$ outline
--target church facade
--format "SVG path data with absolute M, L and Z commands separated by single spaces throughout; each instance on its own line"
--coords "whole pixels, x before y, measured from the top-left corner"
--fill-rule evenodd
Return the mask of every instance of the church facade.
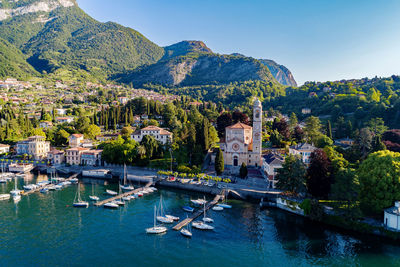
M 233 125 L 226 127 L 225 132 L 225 140 L 220 145 L 221 150 L 223 151 L 224 161 L 225 166 L 240 167 L 244 163 L 248 166 L 253 166 L 258 167 L 262 165 L 261 161 L 262 147 L 262 106 L 260 101 L 256 99 L 253 105 L 253 127 L 247 125 L 239 122 Z

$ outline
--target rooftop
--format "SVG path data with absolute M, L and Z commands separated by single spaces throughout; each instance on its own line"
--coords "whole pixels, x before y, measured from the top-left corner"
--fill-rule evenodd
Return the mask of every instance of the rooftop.
M 229 129 L 252 129 L 252 127 L 248 125 L 244 124 L 240 122 L 237 123 L 227 127 Z

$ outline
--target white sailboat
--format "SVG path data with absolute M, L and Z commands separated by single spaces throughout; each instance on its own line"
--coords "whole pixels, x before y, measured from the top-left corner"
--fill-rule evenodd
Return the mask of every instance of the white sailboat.
M 10 194 L 0 194 L 0 200 L 6 200 L 10 199 Z
M 184 236 L 187 237 L 191 238 L 192 237 L 192 233 L 189 228 L 189 224 L 187 224 L 186 228 L 181 229 L 180 233 Z
M 226 200 L 227 202 L 227 195 L 225 195 L 224 200 L 224 202 L 220 204 L 216 205 L 220 207 L 229 209 L 233 207 L 232 206 L 228 204 L 227 204 Z
M 15 183 L 14 190 L 11 190 L 10 192 L 11 196 L 16 197 L 14 196 L 19 196 L 21 192 L 17 187 L 17 177 L 13 178 L 15 179 Z
M 80 183 L 78 183 L 77 193 L 76 193 L 73 205 L 75 207 L 83 207 L 87 208 L 89 205 L 89 203 L 85 201 L 82 200 L 80 196 Z
M 163 206 L 162 200 L 162 196 L 160 196 L 160 200 L 158 210 L 157 215 L 156 217 L 157 221 L 164 223 L 172 223 L 175 221 L 171 218 L 169 218 L 165 216 Z
M 121 185 L 122 190 L 127 190 L 125 191 L 134 190 L 134 187 L 133 186 L 126 183 L 127 181 L 127 175 L 126 166 L 124 163 L 124 182 L 122 186 Z
M 107 189 L 106 192 L 108 195 L 112 195 L 113 196 L 118 195 L 118 193 L 112 190 Z
M 157 226 L 156 223 L 156 206 L 154 206 L 154 226 L 150 228 L 147 228 L 146 231 L 147 234 L 158 234 L 165 233 L 167 230 L 167 228 L 163 226 Z
M 104 208 L 115 209 L 119 207 L 119 205 L 113 202 L 107 202 L 109 203 L 105 203 L 103 206 Z
M 214 211 L 222 211 L 224 208 L 220 206 L 216 205 L 218 206 L 215 206 L 211 209 Z
M 202 221 L 196 221 L 192 223 L 192 226 L 197 229 L 202 230 L 213 230 L 214 228 L 213 226 L 209 225 Z
M 204 211 L 203 213 L 203 217 L 202 221 L 206 223 L 212 223 L 215 221 L 211 218 L 206 216 L 206 214 L 205 203 L 203 206 Z
M 100 198 L 94 194 L 94 186 L 92 182 L 92 195 L 89 196 L 89 199 L 92 201 L 99 201 Z

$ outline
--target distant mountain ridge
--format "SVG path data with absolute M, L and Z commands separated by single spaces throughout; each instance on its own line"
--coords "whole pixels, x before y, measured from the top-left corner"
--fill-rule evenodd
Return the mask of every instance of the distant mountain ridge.
M 256 80 L 279 82 L 285 85 L 295 86 L 295 80 L 288 69 L 269 60 L 259 60 L 249 57 L 234 55 L 224 55 L 216 54 L 201 41 L 184 41 L 165 47 L 160 47 L 135 30 L 125 27 L 113 22 L 101 23 L 92 18 L 79 8 L 75 0 L 0 0 L 0 37 L 4 39 L 23 52 L 29 64 L 33 66 L 35 70 L 44 73 L 62 73 L 66 71 L 77 71 L 91 75 L 98 78 L 115 79 L 122 82 L 140 85 L 144 83 L 156 83 L 168 85 L 188 85 L 221 84 L 239 81 Z

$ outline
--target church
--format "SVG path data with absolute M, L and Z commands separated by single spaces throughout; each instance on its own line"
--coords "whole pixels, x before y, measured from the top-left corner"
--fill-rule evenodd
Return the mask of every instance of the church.
M 262 145 L 262 106 L 260 101 L 256 99 L 253 105 L 253 127 L 247 125 L 239 122 L 225 128 L 225 140 L 220 143 L 220 147 L 223 152 L 224 160 L 224 165 L 233 167 L 240 166 L 244 163 L 248 166 L 253 166 L 257 167 L 262 165 L 261 161 Z

